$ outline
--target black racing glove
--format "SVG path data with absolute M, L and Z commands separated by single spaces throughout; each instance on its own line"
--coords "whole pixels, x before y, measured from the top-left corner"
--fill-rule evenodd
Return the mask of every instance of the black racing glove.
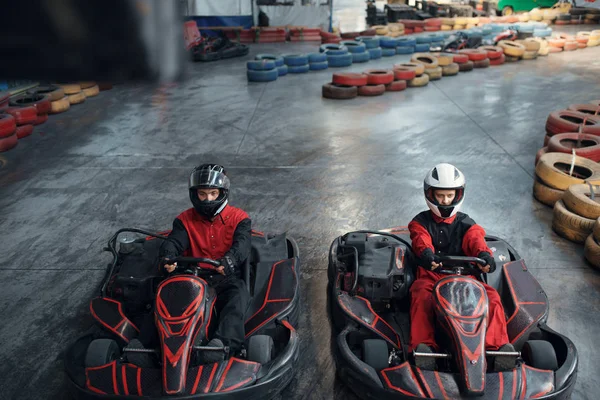
M 164 268 L 166 264 L 167 265 L 174 264 L 176 259 L 176 255 L 165 255 L 159 259 L 159 267 L 161 272 L 166 273 L 170 273 Z M 177 266 L 176 268 L 173 272 L 177 271 Z
M 435 255 L 431 249 L 427 248 L 422 253 L 420 257 L 421 266 L 429 270 L 432 270 L 432 262 L 439 263 L 440 263 L 440 258 L 436 254 Z
M 236 271 L 235 263 L 234 263 L 233 259 L 229 256 L 225 256 L 220 259 L 219 258 L 220 265 L 224 267 L 224 271 L 226 276 L 229 277 L 235 275 Z
M 493 273 L 496 269 L 496 265 L 494 257 L 489 253 L 487 252 L 480 252 L 478 256 L 478 258 L 480 258 L 486 262 L 486 265 L 490 265 L 490 269 L 489 273 Z

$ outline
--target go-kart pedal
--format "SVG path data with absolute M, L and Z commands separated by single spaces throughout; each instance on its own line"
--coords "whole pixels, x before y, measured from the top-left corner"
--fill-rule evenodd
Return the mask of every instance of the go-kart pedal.
M 496 355 L 494 361 L 494 371 L 498 372 L 507 371 L 513 370 L 515 368 L 516 360 L 516 356 L 504 356 Z M 510 343 L 508 343 L 500 347 L 498 351 L 503 352 L 515 352 L 515 347 Z
M 204 350 L 200 356 L 201 364 L 208 364 L 217 363 L 223 361 L 225 357 L 224 351 L 210 350 Z M 207 345 L 207 347 L 223 348 L 224 346 L 223 342 L 217 338 L 212 338 Z
M 133 352 L 126 352 L 126 357 L 128 362 L 142 368 L 151 368 L 155 366 L 152 356 L 153 355 L 149 353 Z M 136 339 L 132 339 L 126 348 L 131 349 L 144 349 L 144 346 L 140 340 Z
M 418 368 L 426 370 L 435 370 L 437 366 L 436 359 L 432 357 L 424 356 L 415 356 L 415 364 Z M 417 346 L 416 351 L 418 353 L 427 353 L 431 354 L 433 352 L 431 348 L 425 344 L 422 343 Z

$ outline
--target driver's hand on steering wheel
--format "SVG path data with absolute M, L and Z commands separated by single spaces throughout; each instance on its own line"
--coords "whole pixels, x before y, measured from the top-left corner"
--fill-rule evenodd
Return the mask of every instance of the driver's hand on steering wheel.
M 489 273 L 490 269 L 490 265 L 487 265 L 483 266 L 479 264 L 477 264 L 478 267 L 481 271 L 485 273 Z
M 431 269 L 432 271 L 439 267 L 443 265 L 440 261 L 440 263 L 435 263 L 437 262 L 433 261 L 431 263 Z
M 167 271 L 168 273 L 172 273 L 176 268 L 177 267 L 177 263 L 176 262 L 172 264 L 165 264 L 164 267 Z

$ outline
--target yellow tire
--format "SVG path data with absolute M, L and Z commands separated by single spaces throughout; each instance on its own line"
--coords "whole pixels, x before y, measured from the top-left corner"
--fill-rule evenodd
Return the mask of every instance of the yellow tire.
M 80 85 L 78 84 L 61 84 L 60 87 L 64 90 L 64 94 L 67 95 L 72 95 L 80 93 L 82 89 Z
M 502 40 L 498 43 L 498 46 L 502 47 L 504 51 L 504 54 L 509 56 L 516 57 L 522 57 L 525 51 L 526 50 L 524 45 L 512 41 Z
M 51 109 L 49 113 L 50 114 L 56 114 L 61 113 L 67 111 L 70 107 L 70 102 L 68 97 L 63 97 L 62 99 L 53 101 L 51 103 Z
M 583 184 L 570 185 L 565 192 L 562 199 L 568 210 L 583 217 L 596 220 L 600 217 L 600 186 Z M 591 199 L 592 191 L 594 194 L 594 200 Z
M 435 57 L 437 58 L 438 62 L 438 66 L 443 67 L 447 66 L 453 63 L 453 56 L 451 55 L 443 54 L 444 53 L 437 55 L 436 53 Z
M 425 74 L 416 77 L 411 80 L 407 81 L 408 88 L 409 87 L 421 87 L 426 86 L 429 82 L 429 75 Z
M 537 59 L 538 53 L 537 51 L 525 51 L 522 57 L 523 60 L 530 60 Z
M 425 69 L 425 70 L 430 69 L 434 69 L 438 67 L 438 59 L 434 56 L 428 53 L 414 53 L 411 59 L 411 62 L 424 64 L 423 65 Z
M 596 241 L 600 241 L 600 218 L 598 218 L 595 223 L 593 229 L 593 234 Z
M 455 26 L 458 25 L 464 25 L 468 24 L 468 18 L 460 17 L 458 17 L 454 19 L 454 22 Z
M 454 76 L 458 74 L 459 72 L 459 65 L 456 63 L 452 63 L 448 65 L 441 67 L 442 69 L 442 75 L 445 76 Z
M 533 196 L 541 203 L 554 208 L 555 203 L 561 199 L 564 193 L 564 191 L 552 188 L 548 186 L 543 182 L 536 176 L 533 187 Z
M 98 95 L 100 91 L 99 92 L 99 87 L 96 85 L 91 87 L 83 89 L 82 91 L 86 97 L 93 97 Z
M 593 235 L 589 235 L 586 239 L 584 247 L 584 255 L 587 261 L 595 268 L 600 269 L 600 245 L 598 240 Z
M 406 63 L 398 64 L 394 65 L 394 69 L 396 66 L 400 67 L 404 67 L 409 68 L 415 71 L 416 76 L 420 76 L 423 75 L 425 69 L 424 64 L 420 63 L 408 62 L 410 63 Z
M 90 88 L 97 85 L 97 83 L 93 81 L 85 81 L 83 82 L 79 82 L 79 84 L 83 90 L 84 89 Z
M 425 70 L 425 74 L 429 76 L 429 81 L 437 80 L 441 79 L 443 75 L 443 72 L 442 67 L 437 66 L 439 67 L 433 68 L 426 68 Z
M 453 27 L 452 25 L 441 25 L 441 31 L 450 31 L 454 28 Z
M 85 94 L 82 92 L 80 92 L 76 94 L 68 95 L 67 98 L 69 99 L 70 105 L 74 105 L 79 104 L 85 102 L 86 98 Z
M 592 233 L 595 220 L 585 218 L 573 213 L 566 209 L 562 200 L 558 200 L 553 209 L 553 216 L 552 227 L 554 231 L 562 237 L 577 243 L 583 243 L 586 239 Z
M 540 158 L 535 170 L 540 179 L 549 186 L 561 190 L 565 190 L 571 185 L 584 183 L 584 181 L 594 184 L 600 184 L 600 164 L 594 162 L 585 158 L 562 153 L 547 153 Z M 573 171 L 573 176 L 569 175 L 572 162 L 574 166 Z

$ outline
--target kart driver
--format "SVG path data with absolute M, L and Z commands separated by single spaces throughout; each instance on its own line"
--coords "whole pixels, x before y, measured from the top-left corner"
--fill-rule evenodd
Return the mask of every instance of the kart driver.
M 207 346 L 214 347 L 230 346 L 230 355 L 238 353 L 241 349 L 245 337 L 244 316 L 249 301 L 248 292 L 242 276 L 242 263 L 250 256 L 251 238 L 251 220 L 246 212 L 228 204 L 228 198 L 230 183 L 223 166 L 215 164 L 203 164 L 193 170 L 189 178 L 189 195 L 193 207 L 183 212 L 174 220 L 172 232 L 168 235 L 171 241 L 165 241 L 160 249 L 161 263 L 166 273 L 172 274 L 177 268 L 177 263 L 171 260 L 184 253 L 192 257 L 202 257 L 220 261 L 220 266 L 214 271 L 220 273 L 206 282 L 215 289 L 217 294 L 216 308 L 219 312 L 218 328 Z M 221 361 L 224 357 L 223 352 L 209 351 L 203 354 L 204 362 L 209 363 Z
M 437 165 L 427 173 L 424 182 L 425 200 L 430 210 L 419 213 L 408 225 L 414 253 L 419 259 L 417 278 L 411 287 L 411 305 L 410 314 L 411 322 L 410 347 L 418 352 L 430 353 L 438 348 L 435 339 L 434 325 L 435 319 L 434 305 L 432 297 L 432 291 L 435 283 L 447 275 L 435 272 L 442 264 L 439 255 L 477 257 L 485 260 L 486 265 L 478 265 L 479 269 L 485 273 L 494 272 L 496 266 L 492 253 L 485 241 L 485 231 L 466 214 L 459 211 L 464 200 L 465 178 L 461 171 L 446 162 Z M 494 288 L 482 282 L 486 290 L 489 302 L 488 317 L 488 327 L 485 340 L 486 350 L 514 351 L 514 347 L 509 342 L 507 332 L 505 315 L 500 297 Z M 514 358 L 509 356 L 495 356 L 495 371 L 514 369 Z M 430 357 L 416 357 L 415 362 L 419 368 L 433 370 L 436 366 L 435 359 Z

